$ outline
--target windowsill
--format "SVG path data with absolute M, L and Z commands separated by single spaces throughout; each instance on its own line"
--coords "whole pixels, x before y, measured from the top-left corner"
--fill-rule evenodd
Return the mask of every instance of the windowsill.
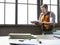
M 8 24 L 4 25 L 0 25 L 1 26 L 36 26 L 38 25 L 30 24 L 21 24 L 17 25 Z
M 11 24 L 0 24 L 0 26 L 39 26 L 41 25 L 29 24 L 21 24 L 17 25 Z M 60 23 L 56 23 L 55 26 L 56 27 L 60 27 Z

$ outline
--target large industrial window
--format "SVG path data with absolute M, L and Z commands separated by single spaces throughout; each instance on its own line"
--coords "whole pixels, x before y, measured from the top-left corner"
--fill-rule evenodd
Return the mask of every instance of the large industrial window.
M 0 0 L 0 24 L 15 24 L 15 0 Z
M 18 24 L 31 24 L 31 21 L 37 20 L 37 0 L 18 0 Z
M 43 4 L 47 4 L 48 6 L 48 11 L 50 11 L 55 13 L 56 19 L 55 21 L 57 24 L 58 20 L 58 0 L 43 0 Z
M 0 24 L 3 24 L 3 25 L 6 24 L 7 25 L 8 24 L 9 25 L 9 24 L 11 25 L 11 24 L 14 24 L 15 25 L 15 24 L 31 24 L 31 21 L 33 21 L 33 20 L 37 20 L 37 0 L 0 0 Z M 16 8 L 16 3 L 17 3 L 17 8 Z M 16 20 L 16 18 L 18 19 Z M 16 21 L 18 22 L 16 23 Z M 18 2 L 15 2 L 18 1 Z M 16 9 L 18 9 L 16 10 Z M 18 13 L 16 14 L 16 13 Z M 16 12 L 17 11 L 17 12 Z M 17 16 L 16 16 L 17 15 Z

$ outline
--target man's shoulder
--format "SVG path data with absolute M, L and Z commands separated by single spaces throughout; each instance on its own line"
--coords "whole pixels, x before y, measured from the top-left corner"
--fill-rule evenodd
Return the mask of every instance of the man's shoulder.
M 53 14 L 55 13 L 51 11 L 50 11 L 47 12 Z
M 51 11 L 50 13 L 52 17 L 55 17 L 55 13 Z
M 53 14 L 55 13 L 51 11 L 50 13 Z

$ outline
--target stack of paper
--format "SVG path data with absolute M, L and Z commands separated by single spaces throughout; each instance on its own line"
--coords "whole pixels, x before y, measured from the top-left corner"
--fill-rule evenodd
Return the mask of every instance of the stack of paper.
M 25 33 L 10 33 L 9 35 L 11 40 L 12 39 L 36 39 L 37 36 L 31 35 L 33 34 Z

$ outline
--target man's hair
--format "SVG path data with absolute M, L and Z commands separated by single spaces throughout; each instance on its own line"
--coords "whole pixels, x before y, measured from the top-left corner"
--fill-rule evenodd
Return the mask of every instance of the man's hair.
M 47 4 L 43 4 L 43 6 L 42 4 L 40 8 L 44 8 L 43 7 L 47 9 L 48 7 L 48 5 Z

